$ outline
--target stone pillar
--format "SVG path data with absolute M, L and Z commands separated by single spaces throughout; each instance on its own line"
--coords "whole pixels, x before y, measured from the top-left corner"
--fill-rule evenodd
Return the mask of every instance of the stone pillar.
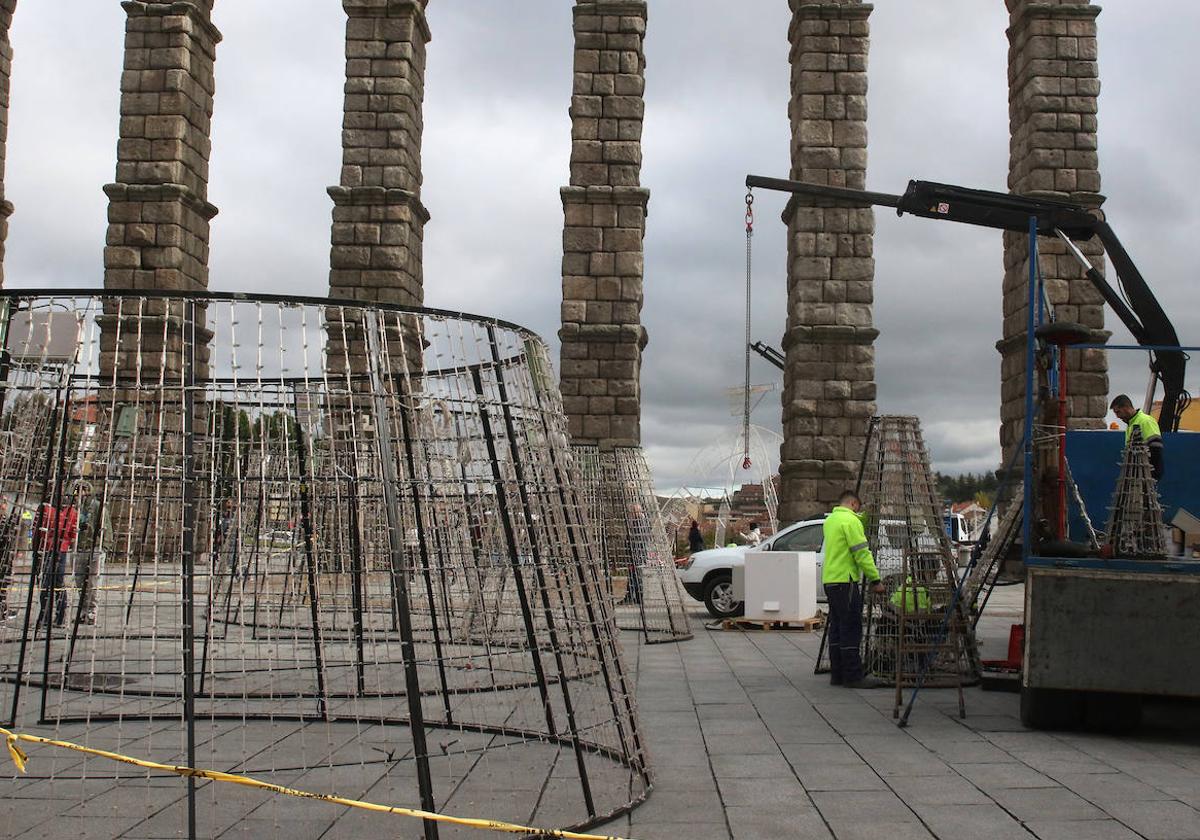
M 3 287 L 4 275 L 3 266 L 8 228 L 8 220 L 13 211 L 13 205 L 5 198 L 4 179 L 6 159 L 10 97 L 10 84 L 13 52 L 9 38 L 9 32 L 17 0 L 0 0 L 0 287 Z
M 565 213 L 560 375 L 562 395 L 573 443 L 599 446 L 602 450 L 640 446 L 640 367 L 647 334 L 639 321 L 643 299 L 643 240 L 649 191 L 640 186 L 645 75 L 644 40 L 648 9 L 645 0 L 591 0 L 577 3 L 574 9 L 575 44 L 570 185 L 560 190 Z
M 1010 16 L 1009 37 L 1010 191 L 1024 195 L 1067 200 L 1099 209 L 1103 202 L 1097 156 L 1097 100 L 1100 86 L 1097 65 L 1096 19 L 1101 9 L 1084 0 L 1006 0 Z M 1002 357 L 1001 442 L 1005 461 L 1021 443 L 1024 426 L 1024 386 L 1028 280 L 1028 237 L 1024 234 L 1004 233 L 1003 338 L 996 346 Z M 1100 332 L 1104 327 L 1104 305 L 1101 297 L 1060 242 L 1043 236 L 1039 241 L 1039 263 L 1048 294 L 1060 320 L 1077 322 Z M 1101 349 L 1068 352 L 1069 414 L 1071 428 L 1102 428 L 1108 401 L 1107 356 Z M 1095 241 L 1079 246 L 1102 271 L 1104 266 L 1101 244 Z M 1046 422 L 1056 423 L 1052 406 Z
M 213 0 L 127 0 L 121 4 L 127 13 L 124 70 L 121 83 L 121 113 L 116 182 L 104 187 L 110 200 L 108 237 L 104 254 L 105 288 L 174 291 L 207 290 L 210 222 L 218 211 L 207 199 L 213 106 L 215 50 L 222 37 L 211 21 Z
M 422 246 L 423 230 L 430 216 L 420 200 L 422 116 L 426 47 L 431 37 L 424 10 L 429 0 L 342 0 L 348 18 L 346 34 L 346 75 L 343 135 L 343 164 L 339 186 L 328 189 L 334 202 L 330 282 L 331 297 L 418 306 L 423 302 Z
M 172 293 L 204 291 L 208 288 L 210 223 L 218 210 L 207 201 L 216 47 L 222 37 L 211 21 L 213 0 L 126 0 L 122 5 L 127 14 L 116 181 L 103 187 L 110 200 L 103 280 L 106 289 Z M 205 306 L 179 300 L 107 300 L 101 320 L 101 378 L 114 389 L 100 394 L 101 405 L 114 407 L 115 416 L 104 419 L 102 426 L 117 423 L 134 433 L 120 464 L 101 467 L 95 479 L 108 483 L 117 521 L 133 529 L 117 535 L 118 544 L 130 544 L 146 556 L 177 557 L 182 537 L 183 495 L 174 471 L 162 483 L 158 499 L 143 499 L 144 485 L 135 466 L 165 465 L 177 469 L 186 451 L 184 420 L 189 413 L 198 438 L 203 438 L 207 415 L 202 404 L 192 406 L 179 387 L 186 355 L 194 348 L 194 376 L 202 382 L 208 375 L 209 343 Z M 153 505 L 156 524 L 151 530 L 142 526 Z M 146 542 L 133 534 L 147 534 Z
M 794 196 L 782 216 L 788 227 L 788 318 L 783 343 L 786 356 L 782 402 L 784 442 L 781 447 L 780 526 L 827 511 L 841 490 L 854 483 L 870 417 L 875 413 L 873 298 L 873 248 L 874 216 L 872 208 L 829 207 L 829 202 Z M 789 112 L 792 129 L 792 178 L 819 184 L 865 189 L 867 130 L 867 64 L 871 5 L 857 0 L 790 1 L 793 17 L 790 27 L 792 90 Z

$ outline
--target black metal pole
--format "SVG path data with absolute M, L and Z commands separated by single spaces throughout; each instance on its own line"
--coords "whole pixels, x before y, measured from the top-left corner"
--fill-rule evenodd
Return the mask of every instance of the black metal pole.
M 140 575 L 143 556 L 148 535 L 148 530 L 150 519 L 150 500 L 149 497 L 146 501 L 142 532 L 135 560 L 135 568 L 131 586 L 125 619 L 125 624 L 128 625 L 131 615 L 133 603 L 136 593 L 136 589 Z
M 519 550 L 509 511 L 509 504 L 489 414 L 484 397 L 485 392 L 480 371 L 476 368 L 472 370 L 474 388 L 479 399 L 479 413 L 484 440 L 492 471 L 498 511 L 514 577 L 514 584 L 522 616 L 528 646 L 538 685 L 549 734 L 557 735 L 545 674 L 532 621 L 532 610 L 525 588 L 520 566 Z
M 51 507 L 55 512 L 52 531 L 48 533 L 52 566 L 47 567 L 43 579 L 43 592 L 48 588 L 49 592 L 42 605 L 46 620 L 46 631 L 43 662 L 42 686 L 39 722 L 45 724 L 48 720 L 46 715 L 49 689 L 49 673 L 51 645 L 57 597 L 66 598 L 66 593 L 58 593 L 54 584 L 57 576 L 58 558 L 63 516 L 62 505 L 63 486 L 66 479 L 66 452 L 70 422 L 71 392 L 68 386 L 64 397 L 57 456 L 58 466 L 55 472 L 54 486 L 51 495 Z M 40 610 L 38 620 L 40 626 L 42 616 Z
M 357 457 L 352 457 L 351 474 L 348 480 L 348 503 L 347 507 L 351 569 L 352 608 L 353 612 L 353 628 L 356 650 L 356 679 L 357 691 L 360 696 L 365 693 L 364 613 L 365 607 L 363 587 L 364 558 L 359 535 L 357 476 Z
M 308 466 L 308 453 L 305 436 L 301 428 L 298 406 L 299 395 L 294 386 L 293 417 L 295 423 L 294 438 L 297 453 L 299 488 L 304 546 L 306 561 L 306 579 L 310 609 L 311 631 L 316 671 L 318 711 L 320 717 L 327 718 L 327 700 L 322 643 L 320 628 L 314 539 L 313 534 Z
M 395 617 L 400 635 L 410 722 L 422 809 L 432 812 L 436 811 L 431 774 L 408 594 L 407 571 L 404 566 L 403 523 L 396 494 L 397 472 L 390 413 L 383 375 L 380 370 L 383 336 L 380 313 L 363 310 L 361 314 L 368 344 L 367 362 L 369 369 L 376 430 L 375 434 L 379 457 L 385 512 L 387 520 Z M 430 820 L 423 820 L 425 840 L 438 840 L 438 824 Z
M 15 673 L 10 722 L 16 724 L 21 689 L 23 682 L 25 661 L 30 635 L 30 621 L 33 609 L 33 594 L 40 581 L 39 577 L 43 572 L 44 553 L 41 547 L 40 532 L 45 519 L 47 489 L 50 484 L 54 460 L 54 446 L 52 437 L 47 440 L 45 456 L 46 460 L 42 476 L 42 484 L 37 511 L 33 519 L 30 540 L 31 561 L 30 580 L 26 597 L 26 605 Z M 56 427 L 61 388 L 56 390 L 54 404 L 51 411 L 50 429 Z
M 195 302 L 189 300 L 185 305 L 185 317 L 183 325 L 182 372 L 183 390 L 181 394 L 182 463 L 183 518 L 182 527 L 182 606 L 184 701 L 188 767 L 196 767 L 195 690 L 195 606 L 194 602 L 196 501 L 193 457 L 194 451 L 196 396 L 196 322 L 197 308 Z M 197 835 L 195 778 L 190 775 L 187 779 L 187 820 L 189 840 L 195 840 Z
M 442 689 L 443 707 L 447 724 L 452 722 L 452 711 L 433 585 L 430 570 L 431 561 L 425 527 L 421 494 L 416 476 L 416 463 L 414 455 L 412 428 L 410 417 L 411 406 L 402 403 L 400 413 L 402 440 L 408 472 L 408 482 L 413 509 L 421 570 L 428 599 L 437 668 Z
M 557 488 L 560 507 L 563 512 L 564 528 L 571 554 L 571 567 L 578 582 L 592 640 L 597 652 L 599 665 L 617 730 L 623 756 L 628 766 L 637 768 L 649 782 L 647 769 L 640 766 L 640 759 L 631 756 L 608 666 L 611 661 L 616 670 L 626 711 L 632 722 L 635 718 L 630 693 L 626 685 L 619 654 L 610 640 L 607 657 L 603 636 L 599 629 L 604 616 L 598 616 L 588 592 L 606 597 L 606 593 L 595 574 L 595 566 L 580 548 L 576 536 L 586 532 L 581 518 L 572 518 L 571 511 L 578 511 L 581 505 L 574 482 L 570 480 L 553 445 L 548 445 L 548 450 Z M 634 727 L 632 740 L 639 756 L 643 753 L 639 734 Z M 549 441 L 551 435 L 543 405 L 542 426 L 545 439 Z M 583 571 L 586 566 L 592 573 L 591 588 Z M 572 499 L 567 496 L 568 488 L 572 489 Z
M 495 368 L 497 390 L 509 448 L 509 452 L 520 499 L 523 524 L 529 544 L 546 627 L 559 676 L 558 680 L 581 781 L 582 790 L 589 817 L 594 817 L 596 813 L 588 776 L 567 673 L 565 669 L 546 582 L 536 530 L 532 518 L 532 508 L 518 444 L 512 409 L 510 405 L 494 327 L 489 325 L 487 331 Z M 520 581 L 520 571 L 518 558 L 514 555 L 514 577 Z

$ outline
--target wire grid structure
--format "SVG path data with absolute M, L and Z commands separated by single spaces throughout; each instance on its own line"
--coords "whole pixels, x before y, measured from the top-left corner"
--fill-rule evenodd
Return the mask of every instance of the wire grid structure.
M 957 581 L 953 550 L 944 527 L 943 514 L 917 417 L 885 416 L 877 418 L 864 462 L 860 496 L 869 517 L 865 532 L 887 592 L 867 599 L 863 659 L 868 672 L 896 683 L 894 714 L 899 712 L 902 688 L 915 685 L 919 674 L 924 670 L 923 685 L 957 688 L 961 713 L 963 711 L 962 680 L 973 673 L 974 639 L 967 626 L 963 604 L 956 599 Z
M 0 718 L 27 730 L 162 762 L 246 773 L 274 783 L 390 804 L 557 827 L 589 825 L 640 803 L 652 783 L 599 553 L 590 539 L 546 346 L 533 333 L 504 322 L 430 310 L 361 306 L 314 299 L 5 292 L 6 353 L 0 372 L 0 491 L 12 529 L 0 529 L 8 569 L 3 596 L 14 615 L 0 627 Z M 64 799 L 54 828 L 64 836 L 216 836 L 236 823 L 255 836 L 358 836 L 379 832 L 378 817 L 217 784 L 160 777 L 73 753 L 37 756 L 38 796 Z M 424 822 L 426 839 L 469 831 Z
M 1117 482 L 1110 508 L 1104 538 L 1116 556 L 1133 559 L 1163 559 L 1167 551 L 1162 508 L 1149 457 L 1149 449 L 1142 439 L 1140 429 L 1134 428 L 1124 451 Z
M 642 448 L 622 447 L 604 451 L 590 445 L 574 445 L 572 449 L 581 468 L 593 541 L 602 552 L 618 627 L 638 632 L 646 644 L 685 641 L 693 636 L 681 586 L 675 571 L 673 541 L 668 535 L 654 491 L 650 472 Z
M 680 489 L 680 493 L 697 503 L 712 497 L 714 488 L 719 488 L 726 497 L 740 487 L 748 483 L 762 486 L 766 518 L 762 523 L 764 535 L 774 534 L 778 529 L 778 495 L 774 469 L 777 465 L 779 449 L 783 442 L 783 435 L 753 423 L 749 428 L 749 450 L 752 464 L 748 467 L 743 464 L 747 447 L 745 432 L 741 425 L 727 430 L 695 454 L 684 471 L 689 483 Z M 721 522 L 727 527 L 732 512 L 727 508 Z M 721 537 L 715 544 L 722 545 L 725 530 L 722 526 Z M 745 389 L 730 389 L 741 395 Z
M 1004 512 L 989 529 L 988 541 L 974 564 L 970 566 L 964 586 L 963 601 L 969 612 L 976 607 L 980 597 L 995 584 L 1003 564 L 1021 535 L 1023 483 L 1017 482 L 1011 491 L 1005 493 Z

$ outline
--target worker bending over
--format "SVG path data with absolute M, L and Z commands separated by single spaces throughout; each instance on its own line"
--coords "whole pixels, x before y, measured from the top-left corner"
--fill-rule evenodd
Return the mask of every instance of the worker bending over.
M 884 685 L 880 680 L 865 677 L 860 650 L 862 631 L 861 623 L 863 596 L 860 581 L 864 576 L 876 594 L 882 594 L 885 590 L 868 544 L 860 515 L 861 501 L 855 492 L 846 490 L 823 524 L 824 554 L 822 581 L 829 605 L 828 641 L 831 671 L 831 684 L 855 688 L 872 688 Z
M 1119 419 L 1126 423 L 1126 446 L 1128 446 L 1133 432 L 1137 428 L 1140 432 L 1142 441 L 1148 446 L 1153 478 L 1159 482 L 1164 474 L 1164 444 L 1158 423 L 1152 416 L 1135 408 L 1129 396 L 1121 394 L 1112 401 L 1110 407 Z

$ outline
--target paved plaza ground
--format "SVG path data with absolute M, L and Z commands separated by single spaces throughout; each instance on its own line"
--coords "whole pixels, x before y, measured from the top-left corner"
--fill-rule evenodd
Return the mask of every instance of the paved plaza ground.
M 854 691 L 829 686 L 827 677 L 812 674 L 820 634 L 705 630 L 706 614 L 694 609 L 695 639 L 679 644 L 640 645 L 634 633 L 623 633 L 626 654 L 637 675 L 640 712 L 657 777 L 650 799 L 630 814 L 595 830 L 624 837 L 705 840 L 709 838 L 966 839 L 1110 840 L 1200 838 L 1200 706 L 1176 704 L 1151 706 L 1144 726 L 1130 736 L 1029 732 L 1018 723 L 1018 695 L 968 689 L 966 720 L 959 720 L 953 691 L 933 690 L 923 693 L 905 730 L 892 722 L 892 691 Z M 0 839 L 118 837 L 171 837 L 179 836 L 178 812 L 145 821 L 132 804 L 114 809 L 104 798 L 127 794 L 99 787 L 93 800 L 56 801 L 53 788 L 9 778 L 7 768 L 0 786 Z M 419 837 L 421 824 L 408 819 L 355 813 L 317 802 L 272 803 L 264 816 L 242 817 L 240 794 L 223 786 L 219 800 L 210 789 L 201 800 L 210 837 Z M 980 629 L 985 658 L 1003 656 L 1009 625 L 1020 617 L 1020 586 L 998 592 Z M 402 787 L 372 789 L 375 801 L 395 801 Z M 311 790 L 327 789 L 330 780 L 306 776 L 299 781 Z M 488 837 L 488 833 L 461 829 L 442 836 Z M 465 807 L 448 809 L 463 816 L 486 816 Z M 146 794 L 145 781 L 127 791 L 136 797 Z M 85 812 L 96 815 L 70 821 L 61 816 Z M 178 787 L 178 780 L 163 779 L 152 783 Z
M 966 720 L 959 719 L 953 690 L 924 691 L 906 729 L 898 729 L 892 719 L 892 690 L 856 691 L 828 686 L 828 677 L 812 674 L 820 634 L 699 631 L 692 642 L 629 650 L 637 659 L 640 712 L 657 775 L 651 799 L 627 817 L 607 824 L 604 831 L 646 840 L 660 838 L 763 840 L 788 837 L 845 840 L 984 839 L 1109 840 L 1200 838 L 1200 705 L 1151 706 L 1142 728 L 1129 737 L 1025 731 L 1018 719 L 1019 695 L 968 689 Z M 985 657 L 1003 658 L 1009 624 L 1020 620 L 1021 586 L 998 591 L 980 628 Z

